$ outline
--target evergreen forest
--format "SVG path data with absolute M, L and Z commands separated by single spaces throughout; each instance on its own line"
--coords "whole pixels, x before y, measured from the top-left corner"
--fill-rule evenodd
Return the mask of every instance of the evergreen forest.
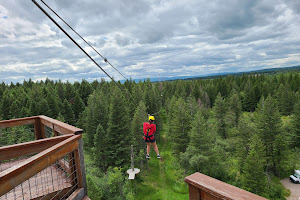
M 206 79 L 153 82 L 149 80 L 137 82 L 130 80 L 123 82 L 108 82 L 103 79 L 90 82 L 84 80 L 75 83 L 49 80 L 34 82 L 30 79 L 22 83 L 0 84 L 0 120 L 40 115 L 45 115 L 83 129 L 83 136 L 89 198 L 94 200 L 109 199 L 188 199 L 188 187 L 183 178 L 197 171 L 269 199 L 284 199 L 290 194 L 279 181 L 287 177 L 300 167 L 300 73 L 294 71 L 274 74 L 244 74 L 240 76 L 231 75 Z M 149 160 L 145 160 L 145 144 L 143 140 L 142 124 L 147 120 L 147 112 L 154 115 L 157 128 L 156 137 L 162 159 L 158 160 L 152 147 Z M 126 172 L 130 167 L 130 145 L 134 146 L 135 167 L 141 169 L 141 173 L 135 176 L 135 180 L 129 180 Z M 4 133 L 0 145 L 6 145 L 24 138 L 16 137 Z

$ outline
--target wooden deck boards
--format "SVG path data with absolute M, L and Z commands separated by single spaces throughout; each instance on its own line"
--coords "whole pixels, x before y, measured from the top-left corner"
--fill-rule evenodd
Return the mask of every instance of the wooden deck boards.
M 22 199 L 33 199 L 40 198 L 48 194 L 59 191 L 63 190 L 71 187 L 71 176 L 63 170 L 56 164 L 54 164 L 40 172 L 12 190 L 8 193 L 0 197 L 0 200 Z M 5 170 L 21 162 L 25 161 L 25 159 L 21 159 L 13 161 L 10 162 L 0 163 L 0 172 Z M 60 163 L 68 163 L 62 159 L 61 159 Z M 43 200 L 44 199 L 48 199 L 46 196 Z

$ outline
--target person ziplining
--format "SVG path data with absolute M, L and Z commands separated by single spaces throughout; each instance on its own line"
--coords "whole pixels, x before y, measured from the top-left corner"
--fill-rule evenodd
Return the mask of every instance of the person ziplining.
M 156 125 L 154 123 L 155 119 L 154 116 L 149 116 L 148 122 L 144 122 L 143 126 L 144 138 L 145 143 L 146 141 L 147 147 L 147 151 L 146 158 L 149 159 L 150 159 L 150 155 L 149 154 L 151 146 L 151 143 L 157 155 L 157 158 L 161 158 L 159 154 L 159 152 L 158 147 L 157 147 L 154 133 L 156 132 Z

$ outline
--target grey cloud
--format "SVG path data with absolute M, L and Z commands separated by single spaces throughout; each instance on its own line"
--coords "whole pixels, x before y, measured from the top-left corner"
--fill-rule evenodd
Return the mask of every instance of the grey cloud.
M 55 0 L 46 2 L 105 57 L 126 76 L 134 76 L 131 78 L 156 77 L 161 76 L 198 75 L 210 73 L 257 69 L 265 67 L 278 66 L 278 61 L 285 66 L 299 62 L 297 58 L 300 44 L 299 1 L 295 0 L 247 0 L 243 1 L 233 0 L 224 1 L 220 0 L 207 1 L 203 0 L 191 0 L 187 2 L 177 0 L 169 1 L 149 0 L 119 1 L 115 0 L 105 2 L 90 0 L 83 1 Z M 8 11 L 8 19 L 0 19 L 0 23 L 7 21 L 6 33 L 0 29 L 0 68 L 7 70 L 0 74 L 0 79 L 11 82 L 5 77 L 16 77 L 15 81 L 25 77 L 40 78 L 48 77 L 54 79 L 71 80 L 92 79 L 106 76 L 30 1 L 15 0 L 1 2 L 0 5 Z M 114 77 L 121 78 L 113 69 L 109 68 L 97 54 L 88 49 L 92 57 Z M 63 24 L 59 22 L 82 47 L 86 49 L 87 45 L 83 42 Z M 14 66 L 25 66 L 22 72 L 17 72 Z M 9 71 L 8 66 L 11 66 L 14 70 Z
M 300 1 L 296 0 L 284 0 L 284 2 L 288 5 L 290 9 L 292 9 L 295 13 L 300 14 Z
M 118 34 L 115 36 L 116 43 L 121 46 L 125 46 L 131 43 L 131 39 L 129 37 L 125 37 Z

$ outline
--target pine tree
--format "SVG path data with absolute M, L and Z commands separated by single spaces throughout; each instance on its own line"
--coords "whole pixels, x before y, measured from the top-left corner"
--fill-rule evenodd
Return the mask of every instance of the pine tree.
M 131 128 L 131 132 L 133 136 L 133 140 L 132 145 L 134 145 L 135 149 L 134 149 L 137 153 L 144 149 L 145 145 L 145 143 L 143 139 L 143 122 L 147 121 L 147 115 L 144 110 L 146 110 L 146 106 L 145 106 L 144 102 L 140 101 L 139 106 L 136 107 L 136 110 L 132 121 Z
M 88 98 L 89 96 L 93 91 L 93 89 L 89 82 L 87 82 L 87 81 L 83 79 L 80 85 L 79 89 L 79 93 L 81 98 L 85 105 L 87 105 Z
M 213 142 L 212 139 L 208 133 L 207 128 L 206 122 L 201 112 L 199 111 L 198 110 L 192 122 L 192 128 L 190 132 L 189 143 L 186 152 L 180 155 L 182 165 L 187 169 L 187 165 L 188 163 L 192 171 L 208 171 L 208 164 L 212 142 Z
M 292 113 L 294 104 L 294 96 L 290 90 L 289 87 L 285 86 L 282 84 L 281 84 L 278 89 L 276 96 L 277 96 L 278 107 L 281 114 L 284 115 L 288 115 Z
M 172 108 L 173 112 L 173 116 L 170 122 L 170 134 L 172 138 L 173 146 L 173 153 L 177 156 L 179 156 L 180 152 L 185 152 L 189 140 L 188 136 L 188 132 L 189 132 L 191 127 L 190 120 L 190 116 L 187 105 L 186 105 L 185 101 L 181 98 L 179 98 L 175 104 L 175 108 Z
M 107 157 L 111 155 L 108 154 L 108 146 L 107 148 L 108 142 L 107 144 L 108 137 L 106 132 L 103 128 L 101 124 L 99 124 L 97 128 L 94 140 L 94 143 L 93 154 L 96 165 L 104 171 L 107 169 L 108 165 L 107 161 Z
M 49 106 L 47 101 L 45 100 L 47 99 L 42 98 L 44 99 L 42 99 L 38 102 L 38 106 L 37 104 L 39 114 L 47 116 L 52 116 L 52 112 Z
M 65 95 L 64 86 L 62 82 L 61 81 L 60 79 L 56 86 L 57 93 L 61 100 L 62 101 L 65 99 Z
M 190 114 L 191 118 L 192 117 L 196 114 L 200 107 L 198 106 L 196 101 L 194 97 L 192 95 L 188 95 L 190 96 L 187 98 L 187 104 L 188 110 Z M 206 107 L 205 105 L 204 107 Z
M 66 123 L 73 125 L 75 124 L 75 116 L 70 103 L 69 103 L 67 99 L 65 99 L 63 103 L 63 107 L 64 107 L 62 114 L 64 117 Z
M 56 119 L 59 121 L 64 122 L 65 122 L 64 116 L 59 112 L 59 113 Z
M 287 136 L 283 133 L 278 135 L 277 135 L 275 139 L 274 150 L 274 160 L 276 164 L 276 175 L 279 177 L 283 178 L 289 176 L 290 172 L 293 171 L 294 165 L 294 160 L 293 155 L 291 151 L 288 147 Z
M 47 93 L 45 98 L 46 98 L 47 101 L 51 111 L 51 113 L 50 117 L 55 118 L 57 117 L 60 110 L 59 109 L 59 103 L 60 99 L 57 94 L 55 89 L 54 88 L 50 88 Z
M 11 104 L 10 91 L 7 89 L 6 89 L 3 94 L 2 97 L 0 104 L 1 108 L 0 110 L 2 119 L 5 119 L 6 120 L 11 118 L 10 109 Z
M 99 124 L 101 123 L 101 124 L 105 131 L 106 129 L 107 131 L 108 112 L 107 99 L 106 99 L 104 94 L 100 91 L 94 91 L 90 96 L 88 100 L 88 105 L 85 110 L 86 114 L 86 122 L 85 126 L 86 134 L 86 143 L 88 148 L 92 148 L 94 145 L 94 135 Z
M 275 144 L 276 136 L 281 134 L 282 133 L 281 128 L 281 120 L 278 109 L 275 102 L 273 98 L 269 95 L 264 101 L 260 101 L 260 103 L 258 107 L 256 124 L 258 129 L 258 133 L 261 138 L 262 141 L 265 146 L 266 156 L 267 160 L 267 164 L 271 167 L 268 168 L 276 174 L 278 174 L 277 168 L 277 164 L 275 158 Z
M 71 103 L 73 103 L 75 95 L 75 91 L 72 85 L 72 84 L 67 81 L 67 83 L 65 85 L 65 99 L 66 99 Z
M 130 123 L 127 108 L 126 110 L 124 99 L 120 90 L 118 87 L 115 87 L 112 93 L 110 105 L 109 110 L 107 134 L 108 137 L 107 144 L 108 147 L 107 152 L 110 156 L 108 158 L 108 165 L 113 166 L 123 166 L 127 162 L 129 162 L 130 154 L 130 146 L 133 139 L 130 133 Z
M 256 194 L 264 196 L 266 193 L 268 185 L 267 178 L 265 174 L 264 173 L 264 168 L 265 164 L 264 153 L 265 152 L 264 145 L 260 139 L 257 135 L 254 135 L 251 140 L 250 149 L 250 150 L 245 161 L 244 168 L 243 166 L 242 180 L 241 178 L 243 188 L 247 190 Z
M 294 113 L 292 117 L 292 125 L 293 139 L 293 143 L 292 143 L 294 147 L 300 147 L 300 101 L 298 96 L 298 102 L 295 104 L 293 113 Z
M 227 110 L 226 106 L 225 101 L 222 97 L 220 93 L 219 93 L 216 98 L 215 104 L 213 110 L 214 108 L 214 112 L 216 120 L 217 131 L 221 137 L 222 136 L 225 140 L 227 137 L 226 133 L 225 120 L 225 114 Z
M 17 118 L 21 117 L 20 114 L 21 108 L 22 110 L 20 102 L 16 99 L 11 105 L 11 109 L 10 107 L 11 113 L 11 118 Z
M 250 148 L 250 142 L 253 135 L 255 131 L 255 126 L 251 118 L 251 114 L 249 113 L 243 113 L 240 118 L 239 120 L 238 127 L 238 133 L 239 133 L 236 138 L 237 138 L 237 146 L 236 148 L 237 152 L 237 156 L 240 170 L 242 170 L 244 164 L 244 160 L 245 160 L 249 152 Z
M 242 107 L 240 99 L 238 94 L 234 91 L 231 96 L 230 96 L 227 104 L 228 106 L 228 110 L 232 111 L 233 114 L 234 112 L 234 119 L 236 124 L 237 124 L 240 116 L 242 112 Z
M 72 106 L 73 112 L 74 110 L 75 119 L 78 119 L 79 118 L 79 114 L 84 111 L 85 106 L 84 102 L 83 102 L 78 93 L 79 92 L 75 92 L 75 95 L 74 100 Z

